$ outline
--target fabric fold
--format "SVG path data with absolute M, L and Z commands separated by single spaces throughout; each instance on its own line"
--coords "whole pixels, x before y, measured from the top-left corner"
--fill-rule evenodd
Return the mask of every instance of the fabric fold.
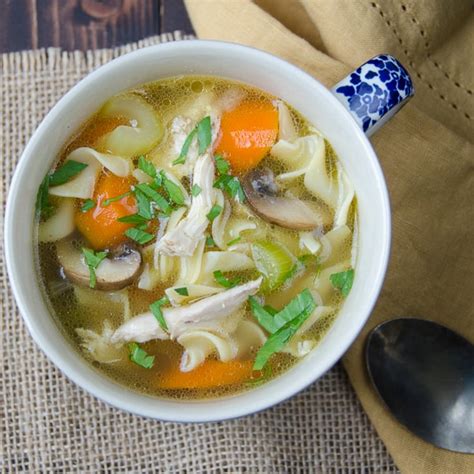
M 472 291 L 474 284 L 474 256 L 472 242 L 474 215 L 472 196 L 474 188 L 474 150 L 472 144 L 474 133 L 474 102 L 472 94 L 474 77 L 474 57 L 472 53 L 474 34 L 474 17 L 469 1 L 461 0 L 454 5 L 440 0 L 428 2 L 411 0 L 399 3 L 387 0 L 351 2 L 342 0 L 331 1 L 297 0 L 285 2 L 286 10 L 265 0 L 256 1 L 262 8 L 248 0 L 221 1 L 217 0 L 186 0 L 188 11 L 199 38 L 224 40 L 249 45 L 274 54 L 300 67 L 330 87 L 354 67 L 378 53 L 392 53 L 406 66 L 415 82 L 416 96 L 392 121 L 373 137 L 372 141 L 384 170 L 392 201 L 393 225 L 391 261 L 383 290 L 373 314 L 363 331 L 344 358 L 344 364 L 353 385 L 370 419 L 402 472 L 419 473 L 474 472 L 473 456 L 454 453 L 433 447 L 408 432 L 391 417 L 370 386 L 363 362 L 363 349 L 368 332 L 382 321 L 402 316 L 415 316 L 438 321 L 474 341 L 474 321 Z M 300 20 L 308 23 L 303 27 L 291 19 L 294 5 Z M 327 51 L 328 55 L 316 49 L 315 45 Z M 317 31 L 309 36 L 312 27 Z

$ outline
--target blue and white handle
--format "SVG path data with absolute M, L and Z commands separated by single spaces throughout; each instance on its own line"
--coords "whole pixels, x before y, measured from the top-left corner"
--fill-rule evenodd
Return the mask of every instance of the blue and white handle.
M 397 113 L 400 108 L 414 95 L 414 87 L 411 79 L 405 68 L 392 56 L 385 54 L 372 58 L 350 74 L 333 87 L 332 91 L 336 97 L 348 110 L 368 137 L 376 131 L 393 116 Z

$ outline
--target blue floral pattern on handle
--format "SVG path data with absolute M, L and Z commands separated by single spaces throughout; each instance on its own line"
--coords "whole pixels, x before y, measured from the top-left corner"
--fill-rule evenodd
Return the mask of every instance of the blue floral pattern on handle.
M 372 58 L 340 82 L 332 89 L 336 96 L 350 111 L 363 130 L 368 134 L 376 130 L 375 124 L 381 125 L 381 120 L 385 115 L 385 120 L 391 117 L 400 107 L 406 101 L 414 94 L 414 87 L 408 72 L 395 58 L 386 54 Z

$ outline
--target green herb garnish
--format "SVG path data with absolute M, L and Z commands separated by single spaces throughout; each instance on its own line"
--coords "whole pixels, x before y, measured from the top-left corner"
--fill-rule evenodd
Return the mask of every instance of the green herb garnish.
M 222 206 L 215 204 L 211 209 L 207 215 L 208 220 L 211 222 L 222 212 Z
M 49 199 L 49 188 L 50 176 L 46 175 L 39 187 L 37 195 L 36 204 L 36 210 L 38 214 L 42 217 L 47 218 L 53 213 L 54 207 L 51 203 Z
M 189 296 L 188 288 L 186 287 L 183 287 L 179 288 L 174 288 L 174 291 L 180 295 L 183 296 Z
M 199 148 L 199 154 L 204 153 L 211 143 L 212 138 L 211 127 L 211 121 L 209 116 L 206 116 L 197 124 L 189 134 L 184 142 L 178 158 L 172 162 L 173 165 L 184 164 L 192 142 L 196 135 L 198 140 Z
M 178 158 L 173 161 L 172 163 L 173 165 L 184 164 L 186 160 L 187 155 L 192 142 L 197 133 L 197 128 L 195 127 L 189 134 L 184 142 Z
M 211 236 L 208 236 L 206 239 L 206 246 L 213 247 L 211 246 L 215 246 L 215 242 Z
M 273 307 L 270 305 L 264 305 L 263 308 L 265 311 L 269 313 L 273 316 L 278 313 L 278 310 Z
M 277 330 L 273 332 L 269 331 L 271 334 L 265 343 L 260 349 L 257 354 L 253 368 L 255 370 L 261 370 L 265 365 L 273 354 L 280 351 L 289 341 L 292 337 L 316 308 L 316 304 L 309 290 L 305 289 L 284 308 L 273 316 L 274 323 Z M 270 313 L 266 312 L 270 317 Z
M 277 327 L 280 328 L 284 326 L 287 323 L 291 321 L 300 314 L 304 312 L 309 308 L 311 313 L 315 309 L 316 305 L 313 297 L 308 289 L 304 289 L 304 290 L 291 300 L 284 308 L 274 315 L 274 320 Z
M 349 269 L 349 270 L 337 273 L 330 275 L 330 281 L 334 288 L 339 289 L 344 297 L 347 297 L 352 287 L 354 278 L 354 269 Z
M 153 217 L 151 206 L 151 202 L 149 198 L 141 191 L 135 186 L 134 193 L 137 203 L 137 207 L 138 211 L 137 214 L 147 220 L 151 220 Z
M 237 198 L 240 203 L 245 202 L 245 195 L 243 189 L 239 180 L 237 177 L 227 174 L 221 174 L 214 183 L 212 187 L 220 189 L 228 193 L 232 199 Z
M 106 258 L 107 254 L 108 253 L 104 251 L 100 252 L 95 252 L 91 249 L 83 247 L 82 252 L 84 256 L 85 262 L 89 269 L 89 284 L 90 288 L 95 288 L 96 284 L 96 273 L 95 271 L 102 261 Z
M 153 367 L 154 363 L 155 356 L 148 355 L 146 351 L 141 348 L 137 343 L 132 343 L 128 345 L 130 353 L 130 360 L 136 364 L 144 368 L 149 369 Z
M 216 155 L 214 158 L 216 166 L 218 173 L 222 175 L 228 173 L 230 169 L 230 165 L 228 161 L 224 159 L 222 155 Z
M 304 318 L 299 325 L 288 323 L 288 325 L 280 329 L 269 337 L 264 344 L 259 350 L 254 361 L 253 370 L 261 370 L 265 365 L 273 354 L 280 351 L 288 342 L 295 333 L 297 329 L 304 321 Z
M 85 213 L 96 206 L 96 202 L 94 200 L 90 199 L 86 199 L 81 207 L 81 212 Z
M 79 173 L 88 166 L 87 164 L 73 160 L 68 160 L 59 168 L 50 175 L 49 180 L 49 186 L 56 186 L 61 185 L 67 182 Z
M 148 223 L 147 222 L 143 222 L 138 224 L 134 227 L 137 229 L 144 231 L 146 231 L 148 227 Z
M 183 193 L 180 187 L 176 183 L 169 179 L 163 171 L 160 173 L 162 177 L 164 187 L 169 196 L 170 200 L 174 202 L 179 206 L 183 205 L 185 200 Z
M 138 214 L 130 214 L 132 215 L 127 215 L 116 219 L 118 222 L 134 224 L 146 224 L 148 220 L 144 217 Z
M 245 200 L 245 195 L 239 179 L 237 177 L 233 177 L 227 184 L 226 188 L 231 197 L 231 198 L 236 199 L 242 204 Z
M 169 300 L 167 296 L 165 296 L 151 304 L 149 308 L 157 320 L 160 326 L 164 331 L 168 331 L 168 327 L 165 319 L 162 312 L 161 307 L 162 306 L 168 304 L 169 304 Z
M 197 125 L 197 129 L 199 148 L 199 155 L 203 154 L 209 146 L 211 142 L 211 121 L 210 116 L 205 116 Z
M 228 183 L 233 177 L 231 175 L 227 174 L 221 174 L 214 182 L 212 187 L 217 188 L 225 191 Z
M 165 173 L 159 172 L 161 173 L 157 173 L 156 177 L 154 180 L 154 188 L 156 189 L 162 186 L 163 182 L 163 174 Z
M 151 241 L 155 236 L 139 228 L 135 227 L 136 228 L 131 228 L 126 230 L 125 233 L 126 236 L 131 239 L 142 245 L 147 243 Z
M 281 350 L 304 322 L 312 313 L 317 306 L 309 290 L 305 289 L 289 302 L 282 310 L 275 313 L 273 308 L 263 307 L 255 297 L 249 297 L 249 301 L 251 309 L 258 322 L 271 334 L 265 343 L 260 349 L 257 354 L 253 369 L 258 370 L 262 369 L 270 357 L 275 353 Z
M 147 199 L 148 203 L 148 207 L 150 210 L 150 218 L 152 217 L 151 212 L 151 204 L 150 200 L 156 203 L 158 206 L 164 213 L 169 214 L 171 211 L 171 207 L 167 200 L 160 194 L 148 184 L 144 183 L 139 184 L 135 185 L 135 194 L 137 190 L 142 193 Z M 138 202 L 139 210 L 139 214 L 145 217 L 140 210 L 140 202 Z
M 237 277 L 231 278 L 230 279 L 224 276 L 224 274 L 219 270 L 213 272 L 214 278 L 218 284 L 219 283 L 222 286 L 226 288 L 231 288 L 235 286 L 240 283 L 241 279 L 241 278 Z
M 193 197 L 195 197 L 199 195 L 202 191 L 201 187 L 197 184 L 194 184 L 191 189 L 191 193 Z
M 157 174 L 155 166 L 142 155 L 141 155 L 138 160 L 138 168 L 152 178 L 156 178 Z
M 131 195 L 132 193 L 133 192 L 129 191 L 128 192 L 115 196 L 111 198 L 106 199 L 102 202 L 102 206 L 105 207 L 109 205 L 114 202 L 118 201 L 126 197 Z
M 270 333 L 276 332 L 279 328 L 276 324 L 274 320 L 274 315 L 261 305 L 257 298 L 253 296 L 249 296 L 249 302 L 251 310 L 260 325 Z
M 237 243 L 241 240 L 241 238 L 239 235 L 237 238 L 233 239 L 227 243 L 227 246 L 231 246 Z

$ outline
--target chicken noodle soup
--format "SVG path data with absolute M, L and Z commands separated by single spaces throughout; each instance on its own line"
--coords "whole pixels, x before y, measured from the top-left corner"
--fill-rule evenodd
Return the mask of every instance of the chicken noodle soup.
M 39 272 L 46 297 L 61 328 L 89 361 L 104 374 L 133 389 L 155 395 L 187 399 L 220 396 L 250 389 L 285 371 L 314 348 L 331 325 L 353 284 L 357 222 L 355 192 L 329 142 L 303 117 L 283 101 L 255 88 L 219 78 L 182 76 L 154 82 L 112 97 L 73 137 L 39 187 L 37 202 L 37 249 Z

